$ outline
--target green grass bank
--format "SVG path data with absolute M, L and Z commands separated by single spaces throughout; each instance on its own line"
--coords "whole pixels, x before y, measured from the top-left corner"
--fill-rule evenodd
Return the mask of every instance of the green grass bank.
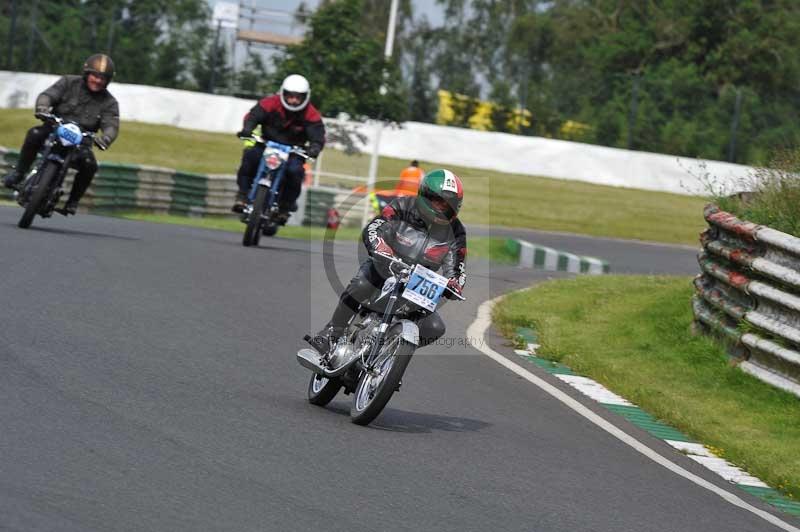
M 540 345 L 536 355 L 563 363 L 582 375 L 592 378 L 661 420 L 714 449 L 721 456 L 794 498 L 800 498 L 800 422 L 800 399 L 759 381 L 731 365 L 722 347 L 708 337 L 691 335 L 691 278 L 658 276 L 582 276 L 572 279 L 545 282 L 525 291 L 510 294 L 495 309 L 493 319 L 507 337 L 512 338 L 517 327 L 530 327 L 536 331 Z
M 465 199 L 463 218 L 466 222 L 554 231 L 563 231 L 589 235 L 694 245 L 705 224 L 702 217 L 704 198 L 596 185 L 585 183 L 480 170 L 448 165 L 465 180 Z M 232 134 L 209 133 L 166 126 L 124 121 L 119 138 L 109 151 L 96 154 L 101 161 L 162 166 L 190 172 L 234 174 L 238 166 L 242 145 Z M 0 133 L 0 145 L 19 150 L 26 130 L 37 123 L 29 109 L 0 109 L 0 120 L 5 126 Z M 352 175 L 367 175 L 369 154 L 349 156 L 337 150 L 327 149 L 323 152 L 322 167 L 324 171 Z M 409 161 L 380 157 L 378 176 L 396 176 Z M 435 161 L 420 161 L 423 167 L 429 169 L 439 166 Z

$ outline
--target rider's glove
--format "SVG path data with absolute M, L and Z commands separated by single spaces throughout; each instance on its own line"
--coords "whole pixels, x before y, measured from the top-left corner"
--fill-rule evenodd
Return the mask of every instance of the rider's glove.
M 240 130 L 242 131 L 237 132 L 236 134 L 237 138 L 248 138 L 252 136 L 252 131 Z
M 41 107 L 37 107 L 34 114 L 37 119 L 44 120 L 50 115 L 52 108 L 45 106 L 39 106 Z
M 107 135 L 103 135 L 103 136 L 95 138 L 95 144 L 102 150 L 107 150 L 111 142 L 111 139 Z
M 459 295 L 462 295 L 462 287 L 458 279 L 454 277 L 449 279 L 447 286 L 447 288 Z M 454 299 L 455 297 L 449 292 L 445 292 L 445 296 L 449 298 Z
M 311 158 L 317 158 L 320 152 L 321 151 L 319 147 L 312 145 L 311 144 L 306 151 L 306 155 Z

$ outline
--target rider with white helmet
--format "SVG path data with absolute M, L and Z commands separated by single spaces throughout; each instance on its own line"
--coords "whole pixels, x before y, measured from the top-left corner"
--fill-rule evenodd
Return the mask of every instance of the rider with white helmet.
M 310 101 L 311 89 L 308 81 L 303 75 L 291 74 L 284 79 L 277 94 L 263 98 L 245 116 L 242 130 L 236 134 L 240 137 L 249 137 L 258 125 L 261 129 L 261 136 L 266 140 L 271 140 L 287 145 L 306 146 L 306 153 L 311 157 L 317 157 L 323 148 L 325 141 L 325 130 L 321 115 Z M 263 143 L 244 150 L 237 178 L 239 189 L 236 202 L 232 208 L 233 212 L 242 212 L 265 147 Z M 283 223 L 287 218 L 300 193 L 304 176 L 303 159 L 293 155 L 287 163 L 284 190 L 279 203 L 279 207 Z

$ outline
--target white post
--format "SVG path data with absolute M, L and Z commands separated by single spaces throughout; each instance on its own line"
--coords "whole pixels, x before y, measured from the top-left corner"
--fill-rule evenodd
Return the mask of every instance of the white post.
M 314 167 L 313 176 L 313 186 L 318 188 L 319 184 L 319 175 L 321 170 L 322 152 L 320 152 L 317 156 Z
M 386 42 L 385 47 L 385 54 L 386 60 L 390 58 L 392 54 L 395 32 L 395 28 L 398 5 L 398 0 L 392 0 L 390 8 L 390 15 L 388 25 Z
M 366 194 L 362 218 L 362 226 L 366 225 L 372 216 L 370 212 L 371 211 L 370 196 L 374 191 L 375 187 L 379 157 L 378 152 L 383 126 L 383 122 L 377 119 L 376 124 L 375 138 L 373 145 L 373 151 L 371 155 L 368 178 L 366 189 Z
M 362 225 L 366 225 L 370 218 L 370 196 L 374 191 L 377 173 L 379 154 L 380 139 L 384 125 L 382 121 L 378 120 L 376 125 L 376 129 L 372 155 L 371 155 L 365 202 L 362 219 Z M 398 0 L 392 0 L 390 10 L 384 54 L 387 61 L 391 58 L 395 34 L 395 29 L 398 6 Z M 385 94 L 387 90 L 384 84 L 385 78 L 381 85 L 380 90 L 381 96 Z

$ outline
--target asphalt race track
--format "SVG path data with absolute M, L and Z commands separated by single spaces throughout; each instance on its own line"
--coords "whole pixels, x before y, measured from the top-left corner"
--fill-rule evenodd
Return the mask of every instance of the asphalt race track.
M 417 353 L 406 374 L 402 390 L 369 428 L 357 427 L 349 422 L 349 397 L 340 396 L 325 410 L 306 403 L 306 387 L 310 374 L 293 360 L 304 333 L 320 326 L 336 302 L 319 243 L 264 238 L 259 249 L 244 249 L 237 234 L 87 216 L 36 220 L 29 231 L 15 228 L 20 209 L 0 206 L 0 489 L 0 530 L 7 531 L 476 531 L 731 532 L 779 529 L 657 465 L 474 349 L 464 335 L 481 301 L 553 274 L 470 263 L 469 302 L 444 306 L 450 340 Z M 613 241 L 608 243 L 613 270 L 651 272 L 673 265 L 673 273 L 694 274 L 693 250 Z M 773 510 L 626 422 L 584 400 L 554 378 L 532 366 L 532 370 L 684 468 L 797 526 L 797 521 Z M 342 283 L 354 272 L 358 261 L 353 245 L 341 245 L 330 253 Z M 567 250 L 587 254 L 593 239 L 552 235 Z M 512 351 L 494 336 L 492 346 L 505 355 Z

